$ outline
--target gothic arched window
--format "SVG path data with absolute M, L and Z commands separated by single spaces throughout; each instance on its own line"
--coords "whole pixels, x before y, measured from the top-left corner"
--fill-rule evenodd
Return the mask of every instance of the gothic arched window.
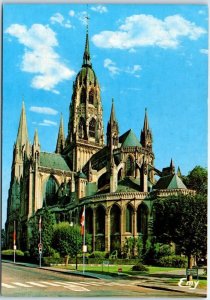
M 133 174 L 134 167 L 133 158 L 130 156 L 128 156 L 126 163 L 126 176 L 132 176 Z
M 133 209 L 129 204 L 126 208 L 126 232 L 132 232 L 132 223 L 133 213 Z
M 45 195 L 46 203 L 47 205 L 51 205 L 55 204 L 56 200 L 57 184 L 55 178 L 52 176 L 50 176 L 46 184 L 46 188 Z
M 84 118 L 81 117 L 79 123 L 79 138 L 84 139 L 85 139 L 86 133 L 85 135 L 86 132 L 85 127 L 86 127 Z
M 80 103 L 86 103 L 86 92 L 85 88 L 82 88 L 82 89 L 80 97 Z
M 92 89 L 89 93 L 89 102 L 90 104 L 94 104 L 94 92 Z
M 93 118 L 92 118 L 89 124 L 89 136 L 91 137 L 95 137 L 96 124 L 96 120 Z

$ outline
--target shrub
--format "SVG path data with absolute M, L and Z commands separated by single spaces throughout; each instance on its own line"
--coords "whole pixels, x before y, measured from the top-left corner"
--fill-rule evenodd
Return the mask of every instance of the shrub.
M 157 259 L 157 263 L 159 266 L 168 267 L 174 267 L 183 268 L 187 266 L 187 259 L 185 257 L 174 255 L 170 256 L 161 257 L 158 261 Z
M 64 262 L 64 258 L 60 258 L 48 257 L 43 257 L 42 264 L 45 266 L 50 266 L 52 264 L 64 264 L 65 260 Z
M 146 272 L 150 270 L 146 267 L 140 262 L 137 263 L 137 264 L 132 267 L 132 271 L 139 271 Z
M 89 258 L 95 258 L 102 259 L 107 258 L 108 253 L 104 251 L 96 251 L 92 252 L 89 256 Z
M 10 256 L 14 255 L 14 250 L 10 249 L 6 250 L 3 250 L 1 253 L 1 254 L 6 256 Z M 15 253 L 16 256 L 24 256 L 24 253 L 20 250 L 16 250 Z

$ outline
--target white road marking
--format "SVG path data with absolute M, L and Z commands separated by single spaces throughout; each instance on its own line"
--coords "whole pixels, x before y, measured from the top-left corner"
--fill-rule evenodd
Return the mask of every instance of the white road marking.
M 91 291 L 81 286 L 77 286 L 71 283 L 66 282 L 62 282 L 58 281 L 60 282 L 54 282 L 57 283 L 62 284 L 63 287 L 69 289 L 73 291 L 85 291 L 83 292 L 87 291 Z
M 45 287 L 47 286 L 36 282 L 27 282 L 26 281 L 26 285 L 28 283 L 28 284 L 40 287 Z
M 1 283 L 2 287 L 9 288 L 15 288 L 15 287 L 8 284 L 2 283 L 2 285 Z
M 62 286 L 60 284 L 49 282 L 43 281 L 41 281 L 39 282 L 50 286 L 58 287 Z
M 86 286 L 90 286 L 88 285 L 95 286 L 99 286 L 104 285 L 104 282 L 79 282 L 82 284 Z
M 12 282 L 12 284 L 22 287 L 29 287 L 27 288 L 31 287 L 32 287 L 32 286 L 25 284 L 17 282 Z
M 90 286 L 104 286 L 102 285 L 107 286 L 130 286 L 130 284 L 122 283 L 115 282 L 103 281 L 93 281 L 89 282 L 80 282 L 81 285 Z

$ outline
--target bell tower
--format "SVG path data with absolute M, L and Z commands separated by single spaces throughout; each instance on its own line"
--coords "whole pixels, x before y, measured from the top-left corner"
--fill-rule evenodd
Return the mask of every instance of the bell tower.
M 73 92 L 69 109 L 70 115 L 68 126 L 68 132 L 64 154 L 68 154 L 70 160 L 72 164 L 72 171 L 79 171 L 83 167 L 93 154 L 100 150 L 104 145 L 104 135 L 102 115 L 102 108 L 99 83 L 92 66 L 89 47 L 89 39 L 88 26 L 87 24 L 86 35 L 85 48 L 84 50 L 82 67 L 77 75 L 73 85 Z

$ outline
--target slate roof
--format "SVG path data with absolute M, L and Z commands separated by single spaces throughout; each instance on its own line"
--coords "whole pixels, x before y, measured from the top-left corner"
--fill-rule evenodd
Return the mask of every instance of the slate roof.
M 182 181 L 178 176 L 177 174 L 172 174 L 170 175 L 161 177 L 153 187 L 153 189 L 187 189 L 183 182 Z
M 129 130 L 119 137 L 119 141 L 122 145 L 122 147 L 137 147 L 135 146 L 139 147 L 143 147 L 142 146 L 136 136 L 134 132 L 131 129 Z
M 56 153 L 52 153 L 42 152 L 40 154 L 40 166 L 45 167 L 52 169 L 62 170 L 67 171 L 71 171 L 64 158 L 62 155 Z

